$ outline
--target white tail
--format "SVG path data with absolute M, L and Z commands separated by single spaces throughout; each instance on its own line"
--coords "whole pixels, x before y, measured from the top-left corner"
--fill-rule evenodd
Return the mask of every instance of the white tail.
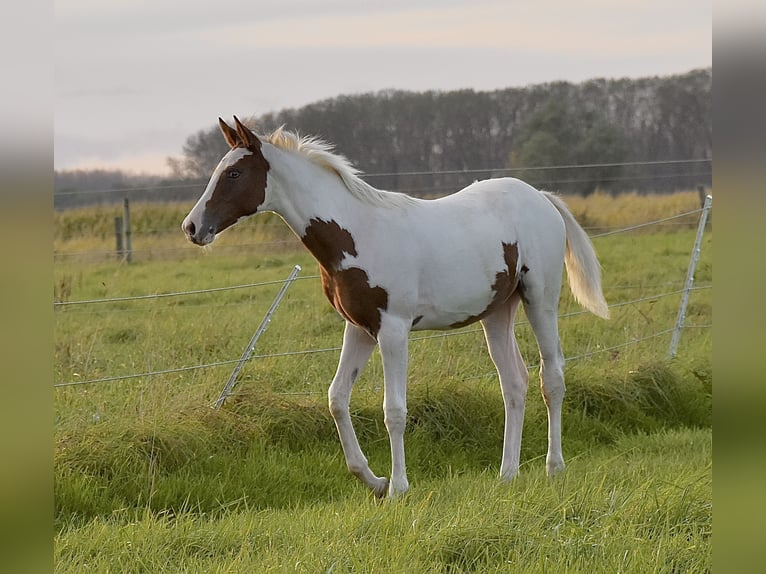
M 550 192 L 542 192 L 560 213 L 565 223 L 566 233 L 566 249 L 565 262 L 570 288 L 575 298 L 580 304 L 593 313 L 605 319 L 609 318 L 609 309 L 602 293 L 601 280 L 601 268 L 594 249 L 589 237 L 575 219 L 562 199 Z

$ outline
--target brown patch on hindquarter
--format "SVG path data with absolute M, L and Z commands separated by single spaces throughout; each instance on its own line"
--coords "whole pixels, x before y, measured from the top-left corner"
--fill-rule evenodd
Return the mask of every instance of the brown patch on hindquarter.
M 471 316 L 464 320 L 450 325 L 453 328 L 460 328 L 475 322 L 485 317 L 494 311 L 498 307 L 507 301 L 516 289 L 518 284 L 518 278 L 516 274 L 516 270 L 518 262 L 518 249 L 516 243 L 510 244 L 502 242 L 506 270 L 496 273 L 495 280 L 491 288 L 494 293 L 492 299 L 486 309 L 478 315 Z
M 381 287 L 371 287 L 367 272 L 357 267 L 340 269 L 345 253 L 354 256 L 358 255 L 353 237 L 349 231 L 343 228 L 336 221 L 325 221 L 314 217 L 309 223 L 301 240 L 319 262 L 324 293 L 331 304 L 344 319 L 364 329 L 375 337 L 379 331 L 381 320 L 381 310 L 386 310 L 388 303 L 388 292 Z

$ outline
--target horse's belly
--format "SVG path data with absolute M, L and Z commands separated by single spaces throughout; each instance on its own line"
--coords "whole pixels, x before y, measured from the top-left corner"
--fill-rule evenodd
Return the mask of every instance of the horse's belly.
M 470 300 L 465 300 L 459 305 L 423 303 L 417 308 L 412 325 L 412 330 L 439 330 L 460 328 L 471 324 L 487 316 L 504 303 L 511 297 L 513 290 L 509 289 L 496 293 L 487 293 L 487 296 Z
M 447 329 L 463 327 L 484 318 L 509 300 L 519 284 L 518 267 L 518 251 L 516 243 L 502 243 L 502 259 L 491 265 L 474 266 L 468 265 L 461 269 L 442 273 L 439 281 L 434 279 L 438 273 L 421 281 L 416 314 L 413 320 L 413 329 Z

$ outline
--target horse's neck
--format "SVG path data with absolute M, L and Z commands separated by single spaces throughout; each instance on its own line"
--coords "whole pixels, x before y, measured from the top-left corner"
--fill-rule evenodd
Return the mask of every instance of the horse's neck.
M 270 165 L 270 176 L 274 184 L 271 209 L 280 215 L 298 236 L 302 236 L 314 220 L 335 221 L 339 223 L 363 209 L 370 209 L 350 193 L 338 175 L 297 154 L 287 152 L 270 146 L 268 150 L 264 149 L 264 154 Z

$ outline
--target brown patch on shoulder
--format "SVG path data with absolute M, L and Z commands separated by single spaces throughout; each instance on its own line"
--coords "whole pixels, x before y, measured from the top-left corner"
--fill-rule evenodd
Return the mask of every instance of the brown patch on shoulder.
M 219 233 L 236 222 L 239 218 L 254 214 L 264 201 L 267 182 L 267 177 L 270 166 L 259 149 L 248 149 L 252 153 L 245 156 L 229 167 L 222 173 L 210 198 L 206 203 L 205 210 L 210 213 L 216 215 L 217 224 L 215 231 Z
M 499 306 L 506 302 L 511 296 L 518 286 L 518 278 L 516 274 L 516 270 L 518 261 L 518 252 L 517 243 L 510 244 L 502 242 L 506 270 L 496 273 L 495 281 L 492 286 L 493 297 L 486 309 L 478 315 L 471 316 L 464 320 L 450 325 L 451 328 L 458 328 L 466 326 L 479 320 L 485 317 L 491 313 Z
M 381 310 L 387 309 L 388 301 L 388 292 L 380 286 L 371 287 L 367 273 L 362 269 L 354 267 L 330 273 L 322 266 L 320 270 L 324 292 L 331 304 L 344 319 L 364 329 L 375 338 L 380 329 L 381 319 Z
M 310 221 L 301 240 L 319 262 L 323 289 L 328 301 L 344 319 L 364 329 L 375 338 L 380 329 L 381 319 L 381 310 L 386 310 L 388 305 L 388 292 L 380 286 L 371 287 L 367 272 L 357 267 L 342 269 L 341 264 L 346 253 L 353 256 L 358 255 L 353 237 L 349 231 L 343 228 L 336 221 L 326 221 L 315 218 Z
M 338 269 L 344 257 L 344 253 L 354 256 L 358 255 L 353 238 L 349 231 L 343 228 L 335 221 L 326 221 L 316 218 L 312 218 L 301 240 L 318 261 L 324 268 L 332 271 Z

